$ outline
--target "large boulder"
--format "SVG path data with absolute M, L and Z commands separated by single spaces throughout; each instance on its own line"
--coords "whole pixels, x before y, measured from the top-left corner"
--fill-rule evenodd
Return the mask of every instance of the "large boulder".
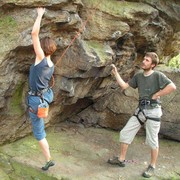
M 67 120 L 75 122 L 82 123 L 86 126 L 100 126 L 120 130 L 132 114 L 137 102 L 135 95 L 127 93 L 126 96 L 119 90 L 117 85 L 111 75 L 111 63 L 115 63 L 121 75 L 126 81 L 131 78 L 143 56 L 146 51 L 156 51 L 159 55 L 161 59 L 161 64 L 169 64 L 169 60 L 179 54 L 179 2 L 167 0 L 166 2 L 153 0 L 149 2 L 145 0 L 139 2 L 131 0 L 127 1 L 103 0 L 100 4 L 98 0 L 93 1 L 85 0 L 62 0 L 58 1 L 42 0 L 33 0 L 29 1 L 23 0 L 0 0 L 0 7 L 0 83 L 1 87 L 0 102 L 0 144 L 15 140 L 23 137 L 31 132 L 31 126 L 26 113 L 26 97 L 28 89 L 28 81 L 29 67 L 34 61 L 35 56 L 32 44 L 31 33 L 33 24 L 37 15 L 35 8 L 41 6 L 46 7 L 46 12 L 43 17 L 41 25 L 40 38 L 47 36 L 54 38 L 58 46 L 58 49 L 52 58 L 55 64 L 55 85 L 53 88 L 55 94 L 53 103 L 50 108 L 50 112 L 49 116 L 45 121 L 47 126 Z M 174 139 L 179 140 L 178 136 L 172 134 L 168 123 L 179 123 L 178 115 L 172 117 L 172 120 L 162 124 L 162 128 L 161 133 L 165 136 Z M 171 113 L 178 114 L 178 110 L 172 108 L 165 112 L 164 118 L 169 119 Z M 176 95 L 177 105 L 180 97 Z M 175 130 L 179 132 L 179 125 Z

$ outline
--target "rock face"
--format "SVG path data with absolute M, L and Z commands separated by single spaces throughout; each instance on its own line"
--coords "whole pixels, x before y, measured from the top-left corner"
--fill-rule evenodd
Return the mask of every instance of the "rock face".
M 29 68 L 34 60 L 34 54 L 31 37 L 31 31 L 36 15 L 35 7 L 42 6 L 46 7 L 46 12 L 42 20 L 40 37 L 49 36 L 55 39 L 58 46 L 58 50 L 52 58 L 55 64 L 55 85 L 53 88 L 55 94 L 54 101 L 50 108 L 50 114 L 46 121 L 48 125 L 61 122 L 67 120 L 83 124 L 86 126 L 100 126 L 120 130 L 124 125 L 133 112 L 137 104 L 137 91 L 128 90 L 124 96 L 121 92 L 111 74 L 111 69 L 109 65 L 112 63 L 116 64 L 120 73 L 126 81 L 134 74 L 137 69 L 138 65 L 146 51 L 156 51 L 159 55 L 161 59 L 161 64 L 167 64 L 170 59 L 179 54 L 179 35 L 180 25 L 179 21 L 180 15 L 180 2 L 173 0 L 158 0 L 128 1 L 104 0 L 100 4 L 98 0 L 94 1 L 84 0 L 65 0 L 53 1 L 29 0 L 28 2 L 24 0 L 1 0 L 0 5 L 0 42 L 1 46 L 0 51 L 0 83 L 1 87 L 0 102 L 0 144 L 15 140 L 24 136 L 31 132 L 31 127 L 29 121 L 24 121 L 27 119 L 26 108 L 26 94 L 28 90 L 28 80 Z M 166 137 L 180 141 L 179 100 L 180 102 L 179 90 L 169 96 L 164 98 L 164 116 L 163 116 L 161 133 Z M 175 71 L 167 74 L 179 85 L 179 71 Z M 66 49 L 76 35 L 77 37 L 71 46 Z M 165 72 L 164 68 L 160 69 Z

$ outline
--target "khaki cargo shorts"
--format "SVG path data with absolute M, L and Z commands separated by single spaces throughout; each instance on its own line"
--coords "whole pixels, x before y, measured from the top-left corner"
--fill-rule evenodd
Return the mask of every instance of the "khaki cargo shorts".
M 144 124 L 146 131 L 146 144 L 147 144 L 153 149 L 157 149 L 155 148 L 159 147 L 158 135 L 160 128 L 160 121 L 156 121 L 151 119 L 146 119 L 146 117 L 158 118 L 160 119 L 162 115 L 162 111 L 161 107 L 155 107 L 157 108 L 149 109 L 144 109 L 144 115 L 141 111 L 139 114 L 139 118 Z M 120 131 L 120 142 L 128 144 L 131 144 L 135 136 L 141 127 L 141 125 L 136 116 L 132 116 L 128 121 L 124 128 Z M 139 108 L 137 108 L 135 112 L 135 115 L 139 110 Z

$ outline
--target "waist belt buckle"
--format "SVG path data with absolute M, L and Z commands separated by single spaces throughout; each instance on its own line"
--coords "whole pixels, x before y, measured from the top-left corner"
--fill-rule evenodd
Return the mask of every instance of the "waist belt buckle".
M 41 96 L 43 94 L 41 92 L 37 92 L 30 90 L 28 93 L 29 95 L 34 96 Z
M 48 88 L 42 90 L 40 91 L 35 92 L 37 91 L 31 91 L 33 90 L 28 91 L 28 94 L 34 96 L 42 96 L 42 94 L 46 92 L 47 90 L 48 92 Z
M 38 92 L 40 91 L 36 92 L 37 97 L 38 96 L 42 96 L 43 92 Z
M 30 95 L 35 96 L 35 92 L 34 92 L 30 90 L 31 91 L 28 91 L 29 96 Z
M 141 105 L 139 106 L 144 106 L 152 104 L 151 103 L 151 101 L 149 100 L 142 99 L 144 100 L 141 100 L 139 104 Z
M 151 103 L 150 99 L 149 101 L 148 99 L 146 102 L 146 105 L 150 105 Z

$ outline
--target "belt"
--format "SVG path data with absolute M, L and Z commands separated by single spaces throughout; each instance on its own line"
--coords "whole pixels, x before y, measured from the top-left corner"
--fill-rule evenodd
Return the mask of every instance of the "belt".
M 139 106 L 144 107 L 142 106 L 147 106 L 154 105 L 161 104 L 160 100 L 156 100 L 150 99 L 152 100 L 143 99 L 139 101 Z
M 139 101 L 139 106 L 144 106 L 152 104 L 151 103 L 151 101 L 149 100 L 144 99 Z
M 36 91 L 30 90 L 28 92 L 29 95 L 36 96 L 42 96 L 43 93 L 47 92 L 49 88 L 46 88 L 40 91 Z

